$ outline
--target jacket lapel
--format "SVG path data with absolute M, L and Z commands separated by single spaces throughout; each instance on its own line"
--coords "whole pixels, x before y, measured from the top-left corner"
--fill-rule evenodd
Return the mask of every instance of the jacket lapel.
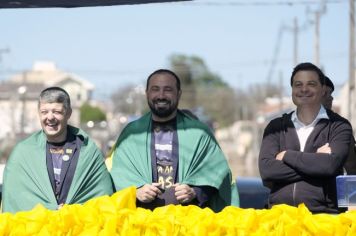
M 53 164 L 50 152 L 49 153 L 49 148 L 47 143 L 46 146 L 46 161 L 47 169 L 49 177 L 50 182 L 52 187 L 53 192 L 55 192 L 55 180 L 54 173 Z
M 69 167 L 73 157 L 73 153 L 74 154 L 76 150 L 76 146 L 75 141 L 74 142 L 66 144 L 64 148 L 64 152 L 62 165 L 60 179 L 61 184 L 63 185 L 64 180 L 67 174 L 68 170 Z
M 298 136 L 296 130 L 292 121 L 291 118 L 292 113 L 287 114 L 289 115 L 284 115 L 282 119 L 284 132 L 284 135 L 282 135 L 282 139 L 284 138 L 285 140 L 281 140 L 281 143 L 284 145 L 281 145 L 281 151 L 290 149 L 293 150 L 300 150 L 300 144 Z
M 320 119 L 317 123 L 313 130 L 309 136 L 306 142 L 305 149 L 303 150 L 308 151 L 314 151 L 315 148 L 314 147 L 316 143 L 315 139 L 316 140 L 319 139 L 320 141 L 320 137 L 318 136 L 323 135 L 320 133 L 326 129 L 329 122 L 329 120 L 327 119 Z M 322 139 L 323 140 L 325 139 L 327 142 L 329 139 L 329 137 L 326 137 Z M 325 132 L 325 134 L 329 135 L 329 132 Z

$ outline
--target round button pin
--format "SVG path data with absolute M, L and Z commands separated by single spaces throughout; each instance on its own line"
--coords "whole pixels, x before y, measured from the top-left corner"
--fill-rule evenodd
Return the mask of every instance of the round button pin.
M 67 161 L 71 158 L 67 155 L 64 155 L 62 158 L 63 161 Z

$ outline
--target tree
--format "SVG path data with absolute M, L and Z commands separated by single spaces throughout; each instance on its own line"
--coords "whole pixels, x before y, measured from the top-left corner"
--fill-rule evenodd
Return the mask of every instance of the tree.
M 198 86 L 206 87 L 225 88 L 229 88 L 229 87 L 226 82 L 221 79 L 220 76 L 207 72 L 205 72 L 197 77 L 195 81 L 195 84 Z
M 142 85 L 126 85 L 126 86 L 119 88 L 113 95 L 112 93 L 111 99 L 114 105 L 114 112 L 117 113 L 121 113 L 129 115 L 141 115 L 147 111 L 148 110 L 145 93 L 145 87 Z
M 92 106 L 88 103 L 84 103 L 80 108 L 80 122 L 82 123 L 86 123 L 89 121 L 98 122 L 107 120 L 106 119 L 106 114 L 98 107 Z
M 234 90 L 230 88 L 218 87 L 208 87 L 200 86 L 198 89 L 198 104 L 203 108 L 205 113 L 209 115 L 210 119 L 214 121 L 218 127 L 224 127 L 229 125 L 233 123 L 236 119 L 236 108 L 237 108 L 235 100 L 235 95 Z
M 255 120 L 256 118 L 257 112 L 261 106 L 265 103 L 265 99 L 268 97 L 277 97 L 281 96 L 281 90 L 279 86 L 274 84 L 257 83 L 257 84 L 250 85 L 246 91 L 240 90 L 235 90 L 236 108 L 236 120 Z
M 207 116 L 219 125 L 224 126 L 231 124 L 235 119 L 235 105 L 234 92 L 225 81 L 224 82 L 220 76 L 211 72 L 205 63 L 204 60 L 196 56 L 189 56 L 177 54 L 170 56 L 170 68 L 180 77 L 182 86 L 182 96 L 180 102 L 180 108 L 195 109 L 202 108 Z
M 250 85 L 248 90 L 251 95 L 257 103 L 263 103 L 266 97 L 277 97 L 281 95 L 281 88 L 277 85 L 264 83 L 260 83 L 258 84 Z
M 181 88 L 183 92 L 180 102 L 180 105 L 185 108 L 191 109 L 196 107 L 197 106 L 196 101 L 196 88 L 193 79 L 193 69 L 192 65 L 191 58 L 188 57 L 184 55 L 172 55 L 169 59 L 170 61 L 170 65 L 173 71 L 177 74 L 181 81 Z

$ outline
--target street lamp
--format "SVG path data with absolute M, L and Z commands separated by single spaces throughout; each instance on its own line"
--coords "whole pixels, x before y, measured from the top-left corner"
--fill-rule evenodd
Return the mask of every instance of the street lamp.
M 26 105 L 26 99 L 25 94 L 27 90 L 27 87 L 24 85 L 23 85 L 19 87 L 17 92 L 18 92 L 20 98 L 22 102 L 21 112 L 20 127 L 20 131 L 21 139 L 24 134 L 25 119 Z

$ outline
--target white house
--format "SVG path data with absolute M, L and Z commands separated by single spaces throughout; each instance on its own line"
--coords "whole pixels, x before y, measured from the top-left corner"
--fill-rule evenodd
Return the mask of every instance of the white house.
M 40 126 L 37 113 L 38 97 L 41 91 L 45 88 L 51 86 L 59 86 L 66 90 L 70 95 L 72 104 L 73 112 L 70 123 L 77 126 L 79 125 L 79 109 L 82 104 L 90 100 L 94 89 L 94 85 L 74 74 L 58 70 L 53 62 L 36 62 L 31 70 L 20 73 L 13 76 L 9 79 L 0 83 L 0 117 L 1 121 L 0 128 L 0 139 L 7 137 L 14 137 L 19 134 L 24 135 L 38 130 Z

